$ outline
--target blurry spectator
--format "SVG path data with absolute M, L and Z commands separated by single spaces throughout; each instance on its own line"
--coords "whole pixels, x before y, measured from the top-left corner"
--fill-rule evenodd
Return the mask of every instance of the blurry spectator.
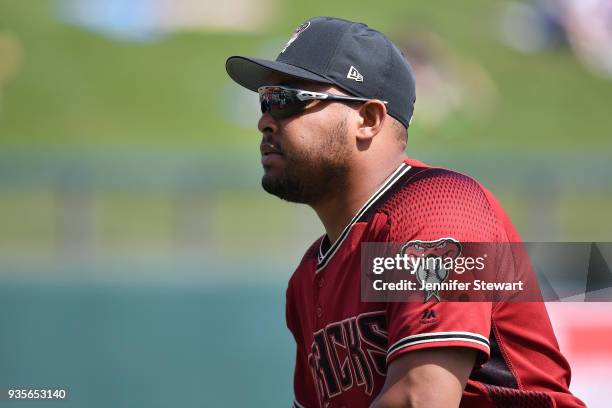
M 60 17 L 63 21 L 106 35 L 114 39 L 136 41 L 150 41 L 159 38 L 159 34 L 154 31 L 155 10 L 153 1 L 147 0 L 60 0 L 58 9 Z
M 534 53 L 539 52 L 545 49 L 565 44 L 565 34 L 560 20 L 559 11 L 555 4 L 551 1 L 541 1 L 536 4 L 523 3 L 519 2 L 511 2 L 505 3 L 501 17 L 500 32 L 502 40 L 505 44 L 518 51 L 526 53 Z
M 568 40 L 574 51 L 584 64 L 594 72 L 612 78 L 612 0 L 556 0 L 561 12 L 561 20 L 566 31 Z
M 3 90 L 7 83 L 16 76 L 21 65 L 22 57 L 22 48 L 18 39 L 13 34 L 6 32 L 0 32 L 0 111 L 2 107 L 2 99 Z
M 433 32 L 425 31 L 412 31 L 395 34 L 394 39 L 412 66 L 417 86 L 414 122 L 433 133 L 454 114 L 458 113 L 470 115 L 480 115 L 492 107 L 496 95 L 494 83 L 481 65 L 464 57 L 453 54 L 440 37 Z
M 250 32 L 264 26 L 275 14 L 274 10 L 278 9 L 272 0 L 226 0 L 222 2 L 201 0 L 59 0 L 59 16 L 62 21 L 91 30 L 118 40 L 129 41 L 151 41 L 163 38 L 164 34 L 177 31 L 206 29 Z
M 568 44 L 583 64 L 593 73 L 612 78 L 612 0 L 540 0 L 533 3 L 510 2 L 505 5 L 502 14 L 500 27 L 502 39 L 507 45 L 519 51 L 532 53 L 561 44 Z

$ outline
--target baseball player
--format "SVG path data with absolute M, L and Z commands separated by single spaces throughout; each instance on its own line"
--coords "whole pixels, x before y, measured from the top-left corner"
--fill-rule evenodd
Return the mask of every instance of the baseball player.
M 317 17 L 300 24 L 275 61 L 237 56 L 229 57 L 225 66 L 230 77 L 240 85 L 259 93 L 262 115 L 257 126 L 261 134 L 262 185 L 264 190 L 285 200 L 312 206 L 327 232 L 308 249 L 289 282 L 286 294 L 286 319 L 297 345 L 294 379 L 294 407 L 579 407 L 585 405 L 569 392 L 570 369 L 559 349 L 543 302 L 448 302 L 431 299 L 425 302 L 362 302 L 360 290 L 361 242 L 425 242 L 433 246 L 456 242 L 517 242 L 521 239 L 495 198 L 475 180 L 456 172 L 429 166 L 405 156 L 408 128 L 414 111 L 415 86 L 410 66 L 398 48 L 381 33 L 363 24 L 330 17 Z

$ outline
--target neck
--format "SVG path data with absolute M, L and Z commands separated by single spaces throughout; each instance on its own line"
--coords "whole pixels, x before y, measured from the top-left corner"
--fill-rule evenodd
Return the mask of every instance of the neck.
M 328 197 L 312 206 L 322 223 L 329 239 L 332 243 L 336 241 L 345 227 L 365 203 L 370 198 L 383 182 L 387 178 L 397 169 L 406 156 L 402 155 L 394 160 L 387 161 L 384 166 L 365 166 L 355 169 L 349 174 L 345 189 L 341 193 Z

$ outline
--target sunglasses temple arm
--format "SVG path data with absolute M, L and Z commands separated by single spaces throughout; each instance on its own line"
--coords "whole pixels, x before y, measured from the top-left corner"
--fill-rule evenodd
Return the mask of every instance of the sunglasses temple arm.
M 339 100 L 354 101 L 358 101 L 365 102 L 373 99 L 368 98 L 364 98 L 347 96 L 335 95 L 331 95 L 325 99 L 330 100 Z M 385 101 L 380 101 L 386 104 L 389 102 Z

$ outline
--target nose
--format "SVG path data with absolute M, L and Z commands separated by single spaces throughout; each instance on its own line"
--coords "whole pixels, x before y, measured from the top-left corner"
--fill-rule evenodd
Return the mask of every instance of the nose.
M 258 129 L 262 134 L 269 133 L 275 134 L 278 130 L 278 126 L 276 122 L 268 112 L 263 113 L 258 122 Z

